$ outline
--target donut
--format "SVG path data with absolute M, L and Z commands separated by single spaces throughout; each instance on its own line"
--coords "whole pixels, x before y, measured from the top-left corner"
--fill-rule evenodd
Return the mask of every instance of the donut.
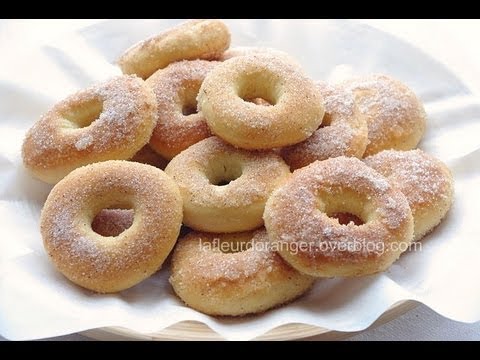
M 453 203 L 454 187 L 454 181 L 451 173 L 447 166 L 437 159 L 421 150 L 420 149 L 407 151 L 386 150 L 365 159 L 365 163 L 384 176 L 405 195 L 411 209 L 414 220 L 414 240 L 419 240 L 437 226 L 447 213 Z
M 103 209 L 96 215 L 92 221 L 91 226 L 92 230 L 98 234 L 105 237 L 113 236 L 117 236 L 130 227 L 133 223 L 134 215 L 134 211 L 131 209 Z
M 180 24 L 164 32 L 140 42 L 126 50 L 123 55 L 119 58 L 118 63 L 123 73 L 128 74 L 135 74 L 145 79 L 152 75 L 156 70 L 164 68 L 171 63 L 181 60 L 189 60 L 200 59 L 211 60 L 218 59 L 229 46 L 231 37 L 228 28 L 222 21 L 215 20 L 191 20 Z
M 300 272 L 317 277 L 352 276 L 366 275 L 386 270 L 408 247 L 413 239 L 413 218 L 407 200 L 403 194 L 389 183 L 386 178 L 356 158 L 348 157 L 337 157 L 313 163 L 295 171 L 284 185 L 275 190 L 267 202 L 264 216 L 265 226 L 271 241 L 283 259 Z M 335 213 L 349 213 L 355 215 L 362 220 L 363 225 L 357 225 L 353 222 L 343 225 L 331 215 Z
M 218 61 L 225 61 L 235 57 L 256 54 L 269 54 L 273 56 L 280 57 L 289 62 L 297 66 L 300 66 L 296 60 L 289 54 L 280 50 L 272 48 L 264 47 L 240 46 L 235 47 L 227 49 L 221 56 Z
M 422 104 L 412 90 L 398 80 L 383 74 L 375 74 L 366 76 L 351 78 L 339 84 L 343 88 L 354 93 L 360 111 L 367 119 L 369 143 L 366 148 L 364 155 L 366 157 L 387 149 L 408 150 L 415 148 L 421 140 L 426 128 L 426 114 Z
M 170 64 L 164 69 L 159 70 L 145 81 L 153 90 L 156 96 L 158 121 L 150 140 L 150 146 L 165 158 L 170 159 L 193 144 L 212 135 L 201 112 L 197 112 L 197 105 L 196 98 L 201 85 L 205 77 L 218 63 L 204 60 L 194 60 L 192 61 L 183 61 Z
M 101 293 L 109 293 L 124 290 L 147 278 L 159 269 L 176 242 L 182 221 L 182 200 L 177 186 L 164 172 L 152 166 L 126 161 L 107 161 L 86 166 L 76 169 L 55 185 L 48 197 L 41 213 L 40 228 L 45 249 L 56 268 L 72 282 L 85 288 Z M 120 209 L 133 209 L 134 214 L 131 226 L 117 236 L 103 236 L 92 230 L 92 220 L 103 209 L 109 208 Z
M 134 155 L 129 161 L 137 162 L 153 166 L 158 168 L 162 170 L 165 169 L 166 165 L 168 164 L 168 160 L 162 157 L 147 144 Z
M 253 54 L 233 58 L 220 64 L 207 75 L 200 89 L 198 97 L 198 106 L 203 113 L 212 132 L 227 142 L 237 147 L 248 149 L 267 149 L 294 144 L 304 140 L 310 136 L 321 124 L 324 112 L 322 96 L 312 81 L 306 77 L 300 69 L 279 57 L 266 54 Z M 259 106 L 247 100 L 261 97 L 274 106 Z
M 226 233 L 246 231 L 260 227 L 263 223 L 262 216 L 266 200 L 274 189 L 282 183 L 290 174 L 288 167 L 280 156 L 271 151 L 262 151 L 252 152 L 236 148 L 215 137 L 210 137 L 193 145 L 172 159 L 164 171 L 178 183 L 184 203 L 184 224 L 195 230 L 218 233 Z
M 117 236 L 132 225 L 134 213 L 132 209 L 102 209 L 95 217 L 92 222 L 92 230 L 103 236 Z M 163 170 L 168 163 L 168 161 L 152 150 L 149 145 L 145 145 L 142 149 L 137 152 L 130 160 L 131 161 L 137 162 L 153 166 Z
M 241 46 L 231 48 L 225 51 L 220 58 L 219 61 L 225 61 L 230 59 L 234 57 L 250 55 L 255 54 L 265 54 L 283 58 L 284 60 L 289 62 L 293 65 L 300 66 L 296 60 L 287 53 L 273 48 L 259 47 Z M 251 102 L 257 105 L 262 105 L 267 106 L 272 105 L 267 100 L 257 97 L 255 98 L 246 98 L 243 100 Z
M 75 93 L 57 104 L 45 114 L 29 129 L 23 142 L 22 153 L 24 166 L 36 177 L 48 183 L 56 183 L 75 168 L 92 163 L 108 160 L 122 160 L 129 159 L 148 142 L 156 122 L 156 107 L 154 93 L 136 76 L 123 75 Z
M 353 93 L 344 90 L 338 87 L 319 82 L 317 85 L 324 99 L 325 113 L 321 126 L 315 131 L 311 137 L 298 144 L 283 148 L 281 153 L 283 158 L 290 167 L 293 170 L 303 167 L 317 160 L 324 160 L 329 158 L 342 156 L 362 158 L 368 142 L 368 132 L 366 119 L 360 112 L 356 105 Z
M 301 274 L 286 263 L 282 259 L 276 252 L 270 249 L 266 232 L 264 228 L 250 232 L 227 234 L 210 234 L 198 232 L 192 232 L 180 240 L 173 253 L 170 282 L 176 294 L 190 307 L 206 314 L 237 316 L 262 312 L 289 302 L 305 293 L 313 284 L 314 278 Z

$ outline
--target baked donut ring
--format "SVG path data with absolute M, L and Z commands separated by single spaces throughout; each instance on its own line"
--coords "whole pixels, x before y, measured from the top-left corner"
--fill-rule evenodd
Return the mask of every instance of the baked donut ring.
M 173 254 L 170 282 L 176 294 L 190 307 L 210 315 L 224 315 L 237 316 L 262 312 L 289 302 L 305 293 L 313 284 L 314 278 L 301 274 L 284 262 L 276 252 L 270 249 L 266 232 L 263 228 L 252 232 L 228 234 L 211 234 L 195 232 L 190 233 L 184 238 L 179 240 Z
M 424 134 L 426 126 L 426 114 L 422 104 L 410 88 L 401 82 L 386 75 L 374 74 L 368 76 L 353 78 L 338 84 L 343 88 L 354 93 L 358 107 L 367 120 L 369 142 L 364 153 L 364 157 L 374 154 L 386 149 L 409 150 L 416 147 Z
M 300 67 L 300 64 L 291 56 L 287 53 L 273 48 L 259 47 L 241 46 L 237 46 L 239 47 L 230 48 L 223 53 L 219 60 L 220 61 L 225 61 L 235 57 L 256 54 L 269 54 L 273 56 L 280 57 L 294 65 Z M 266 99 L 258 98 L 246 98 L 243 100 L 251 102 L 257 105 L 262 105 L 267 106 L 272 105 Z
M 54 187 L 48 197 L 41 214 L 40 226 L 45 248 L 56 268 L 71 281 L 85 288 L 102 293 L 115 292 L 126 289 L 147 278 L 159 269 L 176 242 L 180 229 L 182 218 L 182 200 L 177 186 L 163 171 L 148 165 L 125 161 L 107 161 L 82 167 L 73 171 Z M 92 220 L 101 210 L 106 208 L 125 209 L 134 209 L 133 223 L 130 227 L 117 236 L 109 237 L 102 236 L 92 230 Z
M 365 163 L 384 176 L 405 195 L 411 209 L 414 220 L 414 240 L 419 240 L 441 222 L 452 205 L 454 192 L 454 181 L 451 173 L 447 166 L 437 159 L 421 150 L 404 151 L 386 150 L 365 159 Z
M 342 156 L 362 158 L 368 142 L 368 132 L 366 119 L 356 106 L 355 99 L 352 93 L 341 88 L 323 83 L 318 83 L 317 85 L 324 98 L 325 114 L 321 127 L 314 132 L 312 136 L 300 143 L 282 149 L 282 156 L 289 166 L 292 171 L 305 166 L 317 160 L 324 160 L 329 158 Z
M 184 224 L 194 229 L 207 232 L 224 233 L 237 232 L 250 230 L 260 227 L 263 223 L 262 216 L 265 204 L 272 191 L 284 181 L 290 174 L 288 167 L 280 156 L 271 151 L 257 152 L 252 152 L 232 147 L 215 137 L 210 137 L 193 145 L 172 159 L 164 171 L 178 183 L 184 202 Z
M 154 93 L 136 76 L 123 75 L 75 93 L 57 104 L 37 121 L 27 133 L 23 143 L 22 152 L 24 166 L 36 177 L 53 185 L 74 169 L 87 164 L 109 160 L 122 160 L 129 159 L 148 142 L 156 122 L 156 107 Z
M 237 147 L 248 149 L 267 149 L 294 144 L 307 139 L 321 124 L 324 113 L 322 96 L 312 81 L 306 77 L 299 68 L 281 58 L 267 54 L 253 54 L 244 56 L 235 57 L 222 63 L 209 73 L 202 84 L 198 97 L 198 106 L 203 113 L 212 132 L 227 142 Z M 259 106 L 249 101 L 256 98 L 263 98 L 274 106 Z
M 408 247 L 413 239 L 413 218 L 405 196 L 398 190 L 390 185 L 387 179 L 356 158 L 339 157 L 317 162 L 295 171 L 286 184 L 275 190 L 267 202 L 264 215 L 265 225 L 269 236 L 279 253 L 288 263 L 301 272 L 315 277 L 354 276 L 366 275 L 386 270 Z M 335 213 L 350 213 L 359 217 L 365 223 L 359 226 L 352 222 L 342 226 L 337 219 L 328 216 Z
M 145 79 L 152 75 L 156 70 L 164 68 L 171 63 L 181 60 L 189 60 L 200 59 L 211 60 L 218 59 L 229 46 L 231 37 L 228 28 L 222 21 L 215 20 L 191 20 L 180 24 L 160 34 L 147 39 L 138 43 L 126 50 L 124 54 L 119 58 L 118 63 L 123 73 L 128 74 L 135 74 Z
M 193 144 L 211 135 L 203 114 L 197 111 L 197 105 L 196 98 L 201 85 L 205 77 L 218 63 L 204 60 L 174 62 L 165 68 L 154 73 L 146 82 L 153 90 L 156 96 L 158 121 L 150 140 L 150 146 L 165 158 L 170 159 Z

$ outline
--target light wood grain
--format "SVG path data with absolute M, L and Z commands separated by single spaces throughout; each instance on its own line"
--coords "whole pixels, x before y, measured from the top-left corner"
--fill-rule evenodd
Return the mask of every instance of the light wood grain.
M 85 331 L 82 334 L 88 337 L 100 340 L 153 340 L 157 341 L 168 340 L 225 340 L 203 323 L 192 321 L 185 321 L 176 324 L 157 332 L 149 334 L 140 333 L 121 327 L 110 327 Z M 334 331 L 311 325 L 291 323 L 273 329 L 255 339 L 256 340 L 289 340 L 312 337 L 313 336 L 319 337 L 323 340 L 341 340 L 357 334 L 359 332 L 344 332 Z M 369 328 L 370 329 L 386 323 L 416 307 L 417 303 L 413 301 L 403 301 L 394 305 L 373 323 Z

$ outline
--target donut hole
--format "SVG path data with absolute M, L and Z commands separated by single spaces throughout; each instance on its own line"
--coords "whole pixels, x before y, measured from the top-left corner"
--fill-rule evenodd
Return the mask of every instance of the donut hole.
M 134 209 L 101 209 L 95 216 L 92 221 L 91 226 L 93 231 L 102 236 L 107 237 L 115 237 L 119 235 L 132 226 L 134 218 Z
M 92 99 L 90 100 L 76 103 L 72 106 L 66 112 L 62 114 L 64 119 L 68 121 L 67 122 L 66 127 L 73 129 L 78 129 L 85 128 L 89 126 L 98 119 L 103 110 L 103 102 L 98 99 Z
M 134 223 L 135 212 L 132 198 L 130 194 L 119 188 L 118 189 L 112 188 L 110 192 L 95 196 L 90 200 L 90 204 L 88 207 L 88 217 L 90 220 L 90 224 L 91 230 L 104 237 L 114 237 L 118 236 L 131 227 Z
M 332 220 L 337 222 L 341 225 L 345 226 L 351 224 L 357 226 L 361 226 L 367 223 L 371 220 L 375 213 L 373 203 L 366 196 L 347 189 L 332 189 L 328 192 L 319 192 L 317 199 L 317 208 Z
M 364 221 L 359 217 L 354 214 L 347 212 L 333 212 L 335 213 L 326 214 L 331 218 L 337 219 L 340 224 L 343 225 L 349 225 L 347 224 L 352 223 L 355 225 L 359 226 L 364 224 Z
M 264 106 L 268 104 L 271 105 L 276 105 L 280 97 L 281 89 L 280 82 L 277 76 L 267 70 L 260 72 L 254 72 L 247 74 L 242 74 L 242 76 L 238 82 L 237 95 L 246 102 Z
M 181 107 L 181 111 L 184 116 L 192 115 L 198 113 L 197 102 L 197 97 L 201 83 L 196 83 L 191 86 L 185 86 L 179 94 L 180 98 Z
M 211 184 L 217 186 L 225 186 L 229 184 L 233 181 L 237 179 L 242 175 L 243 171 L 241 164 L 231 159 L 222 158 L 215 161 L 210 162 L 206 175 L 210 183 Z

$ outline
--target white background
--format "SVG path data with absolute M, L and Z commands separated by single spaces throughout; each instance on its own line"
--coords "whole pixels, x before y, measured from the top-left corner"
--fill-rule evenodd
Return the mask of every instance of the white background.
M 475 45 L 480 34 L 480 20 L 360 20 L 360 21 L 390 33 L 415 45 L 447 66 L 466 84 L 478 95 L 480 90 L 480 48 Z M 480 323 L 472 324 L 463 324 L 445 319 L 421 304 L 419 307 L 385 325 L 355 335 L 349 340 L 480 340 Z M 68 31 L 97 22 L 93 20 L 2 20 L 0 24 L 0 44 L 10 46 L 22 46 L 26 48 L 31 45 L 47 41 L 64 31 Z M 77 334 L 55 338 L 55 340 L 86 340 L 83 336 Z

